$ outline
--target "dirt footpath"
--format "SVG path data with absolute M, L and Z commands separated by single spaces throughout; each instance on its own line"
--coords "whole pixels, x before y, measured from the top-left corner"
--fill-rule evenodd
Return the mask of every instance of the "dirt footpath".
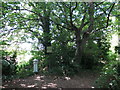
M 3 88 L 94 88 L 94 84 L 95 80 L 99 77 L 99 74 L 94 72 L 87 72 L 85 71 L 80 74 L 81 75 L 70 77 L 64 77 L 66 76 L 62 77 L 52 76 L 36 75 L 28 77 L 24 79 L 17 79 L 10 81 L 3 82 Z

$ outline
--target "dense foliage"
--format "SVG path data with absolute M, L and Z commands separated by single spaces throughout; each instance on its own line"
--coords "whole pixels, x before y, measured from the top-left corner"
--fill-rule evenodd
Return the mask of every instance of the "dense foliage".
M 33 60 L 38 58 L 39 63 L 38 65 L 40 73 L 56 75 L 63 75 L 68 76 L 77 74 L 82 69 L 98 69 L 97 66 L 103 68 L 101 75 L 98 81 L 100 87 L 109 87 L 109 83 L 113 88 L 118 88 L 119 82 L 119 63 L 116 59 L 116 55 L 113 55 L 110 50 L 111 44 L 110 46 L 110 42 L 113 33 L 118 33 L 117 28 L 119 24 L 119 18 L 118 3 L 112 2 L 54 2 L 56 3 L 50 2 L 2 2 L 2 13 L 1 20 L 2 24 L 1 26 L 2 30 L 0 32 L 0 41 L 5 48 L 5 43 L 9 43 L 9 47 L 15 48 L 13 44 L 16 46 L 16 50 L 10 51 L 6 49 L 2 51 L 1 55 L 3 64 L 3 75 L 7 76 L 10 75 L 16 75 L 19 77 L 23 77 L 28 76 L 33 74 Z M 15 63 L 17 57 L 23 54 L 26 55 L 27 51 L 31 53 L 32 57 L 28 62 L 24 62 L 20 64 Z M 30 49 L 22 52 L 19 45 L 24 43 L 28 43 L 32 45 Z M 52 52 L 48 52 L 48 47 L 52 47 Z M 14 57 L 9 60 L 5 58 L 3 58 L 12 55 L 9 57 Z M 115 17 L 114 23 L 112 18 Z M 25 46 L 26 49 L 29 46 Z
M 103 67 L 102 71 L 100 76 L 96 82 L 97 87 L 102 88 L 112 88 L 114 90 L 119 90 L 120 88 L 119 84 L 120 86 L 120 62 L 118 61 L 110 61 L 108 64 Z
M 11 55 L 7 52 L 3 50 L 0 51 L 0 56 L 2 56 L 1 60 L 2 62 L 2 79 L 4 80 L 8 79 L 12 79 L 15 74 L 16 76 L 16 67 L 15 58 L 13 54 L 11 57 L 8 55 Z M 9 59 L 6 58 L 10 57 L 9 58 Z

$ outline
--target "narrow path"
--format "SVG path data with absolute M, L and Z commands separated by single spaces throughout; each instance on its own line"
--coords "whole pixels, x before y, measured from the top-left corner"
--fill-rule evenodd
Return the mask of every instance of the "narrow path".
M 17 79 L 10 81 L 3 82 L 3 88 L 49 88 L 47 87 L 52 88 L 92 88 L 94 87 L 94 83 L 97 78 L 98 78 L 99 74 L 94 72 L 87 72 L 89 71 L 85 72 L 86 71 L 82 72 L 79 76 L 69 77 L 62 77 L 52 76 L 48 76 L 36 75 L 28 77 L 24 79 Z

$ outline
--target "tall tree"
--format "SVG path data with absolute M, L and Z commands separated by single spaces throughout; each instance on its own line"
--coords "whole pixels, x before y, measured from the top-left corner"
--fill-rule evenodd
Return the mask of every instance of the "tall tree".
M 26 3 L 20 2 L 22 3 L 18 2 L 12 2 L 4 3 L 3 1 L 2 6 L 3 16 L 2 20 L 5 20 L 1 22 L 3 22 L 3 27 L 6 31 L 7 31 L 7 34 L 17 31 L 20 32 L 18 31 L 24 30 L 24 33 L 32 33 L 30 34 L 34 37 L 32 38 L 36 38 L 38 39 L 38 43 L 42 43 L 45 49 L 44 50 L 45 54 L 47 54 L 47 47 L 50 46 L 51 46 L 50 28 L 50 19 L 49 21 L 50 16 L 51 8 L 50 10 L 51 3 L 42 2 L 38 2 L 32 3 L 33 2 Z M 5 27 L 7 26 L 11 27 L 9 28 L 11 29 L 7 28 L 8 29 L 10 30 L 6 30 L 6 28 L 4 28 Z M 44 32 L 42 34 L 42 36 L 40 32 Z
M 109 23 L 110 19 L 110 15 L 114 7 L 115 3 L 110 3 L 102 2 L 98 3 L 94 2 L 86 2 L 82 3 L 78 2 L 66 2 L 68 3 L 60 2 L 62 3 L 57 3 L 55 4 L 57 7 L 56 11 L 60 12 L 57 14 L 53 12 L 54 18 L 57 18 L 57 20 L 53 20 L 55 24 L 70 31 L 74 32 L 76 45 L 75 60 L 79 64 L 81 63 L 82 55 L 84 47 L 85 46 L 87 41 L 92 34 L 105 29 L 107 33 L 107 28 L 110 24 Z
M 4 22 L 3 21 L 3 28 L 5 28 L 4 26 L 9 26 L 12 28 L 9 30 L 5 30 L 10 32 L 12 31 L 24 29 L 25 31 L 25 33 L 27 33 L 31 32 L 32 36 L 37 38 L 39 42 L 40 42 L 44 45 L 45 49 L 45 53 L 46 55 L 47 46 L 50 46 L 51 44 L 50 30 L 54 28 L 55 29 L 62 30 L 66 30 L 71 32 L 74 33 L 74 37 L 71 39 L 75 40 L 76 45 L 76 49 L 75 56 L 74 60 L 79 64 L 81 63 L 82 55 L 82 54 L 84 50 L 84 46 L 86 45 L 87 41 L 91 35 L 103 30 L 106 32 L 107 32 L 107 27 L 110 26 L 110 16 L 112 11 L 113 11 L 115 4 L 116 3 L 104 2 L 60 2 L 52 3 L 40 2 L 30 3 L 32 2 L 26 3 L 18 3 L 15 2 L 11 3 L 4 3 L 2 4 L 3 10 L 3 18 L 2 18 Z M 40 33 L 42 27 L 43 34 L 41 35 Z M 24 14 L 27 13 L 29 14 Z

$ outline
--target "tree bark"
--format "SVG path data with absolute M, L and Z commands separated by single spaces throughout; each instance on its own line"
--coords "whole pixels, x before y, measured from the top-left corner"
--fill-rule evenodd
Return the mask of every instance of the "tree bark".
M 51 42 L 50 33 L 50 25 L 49 16 L 48 18 L 47 16 L 43 18 L 42 22 L 43 24 L 43 28 L 42 26 L 43 30 L 43 35 L 44 33 L 43 40 L 44 41 L 43 43 L 45 50 L 44 48 L 45 55 L 49 54 L 47 52 L 47 47 L 50 46 L 51 46 Z
M 76 42 L 76 46 L 75 59 L 78 64 L 80 64 L 82 56 L 82 48 L 81 43 L 80 30 L 78 28 L 76 31 L 75 29 Z
M 84 46 L 86 45 L 86 41 L 87 41 L 89 37 L 91 32 L 92 32 L 93 28 L 94 18 L 94 4 L 95 3 L 91 2 L 89 4 L 89 11 L 88 9 L 89 16 L 90 24 L 88 28 L 84 34 L 82 36 L 81 30 L 82 32 L 82 28 L 78 28 L 75 30 L 76 42 L 76 46 L 75 59 L 78 64 L 81 64 L 83 52 L 84 50 Z M 84 24 L 84 19 L 86 18 L 83 18 L 83 23 L 82 21 L 81 27 L 85 27 L 83 26 Z

